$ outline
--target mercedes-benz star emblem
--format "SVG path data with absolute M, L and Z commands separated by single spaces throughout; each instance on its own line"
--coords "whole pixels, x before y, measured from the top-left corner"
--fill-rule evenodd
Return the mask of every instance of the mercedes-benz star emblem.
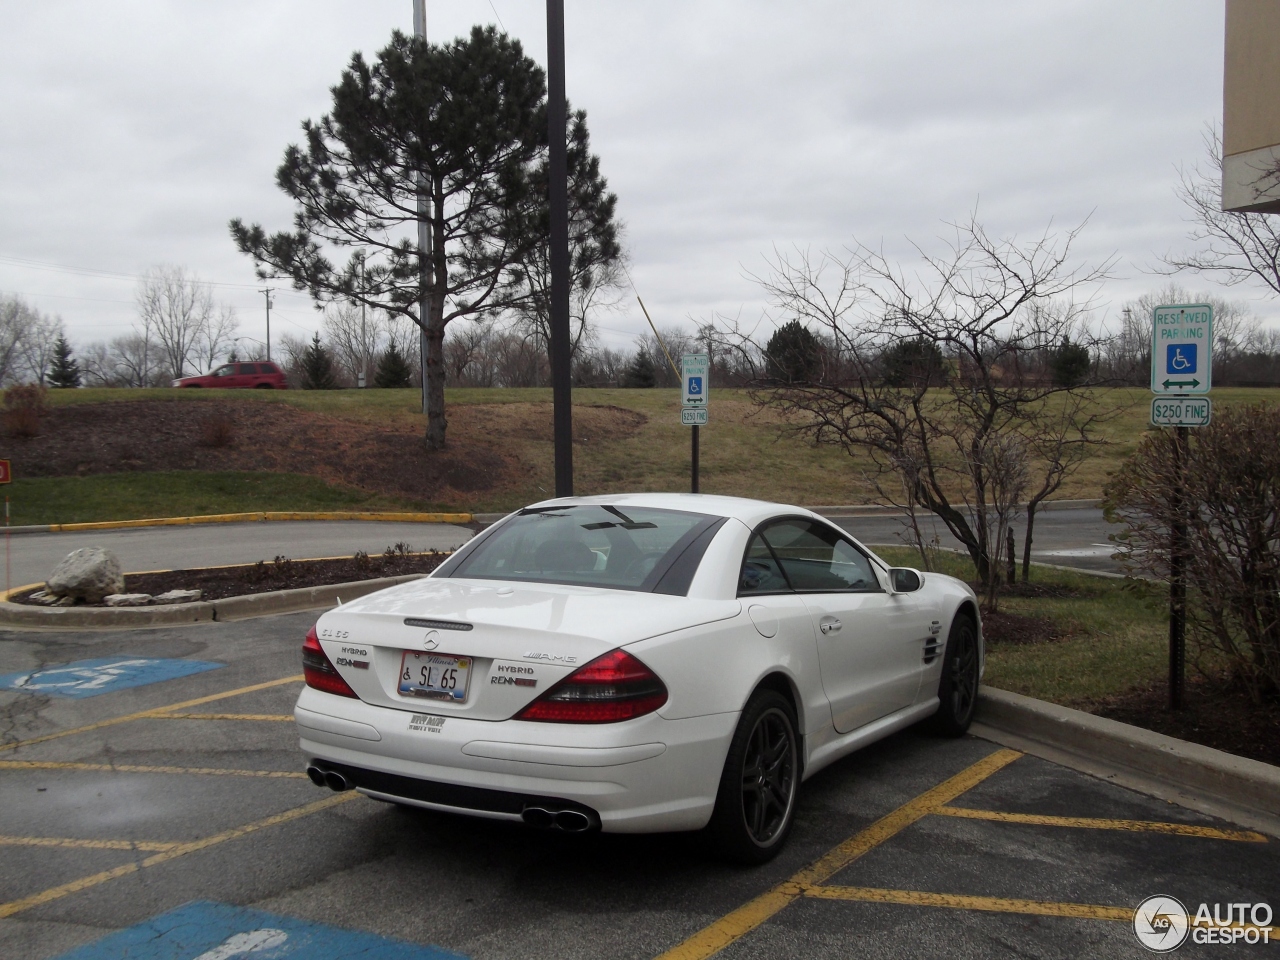
M 423 639 L 423 646 L 425 650 L 433 650 L 438 646 L 439 640 L 439 633 L 435 630 L 431 630 L 426 633 Z

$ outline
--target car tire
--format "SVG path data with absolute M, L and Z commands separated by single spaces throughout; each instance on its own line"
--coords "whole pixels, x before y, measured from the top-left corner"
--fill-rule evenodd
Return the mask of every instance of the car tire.
M 793 707 L 787 698 L 772 690 L 758 690 L 750 699 L 742 713 L 729 748 L 712 817 L 706 831 L 720 855 L 736 863 L 751 865 L 764 863 L 775 857 L 785 844 L 793 824 L 801 769 L 799 739 Z
M 961 612 L 953 619 L 944 654 L 938 693 L 940 704 L 938 711 L 930 719 L 930 728 L 940 736 L 959 737 L 966 733 L 973 719 L 977 702 L 980 664 L 977 627 L 971 615 Z
M 254 385 L 254 389 L 273 389 L 271 384 L 267 383 L 260 383 Z

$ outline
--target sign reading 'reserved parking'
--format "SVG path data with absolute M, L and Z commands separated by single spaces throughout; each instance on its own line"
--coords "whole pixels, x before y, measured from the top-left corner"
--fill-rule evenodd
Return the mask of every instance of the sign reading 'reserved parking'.
M 1207 304 L 1161 306 L 1154 309 L 1153 318 L 1152 367 L 1151 389 L 1156 395 L 1207 394 L 1211 388 L 1212 354 L 1212 307 Z

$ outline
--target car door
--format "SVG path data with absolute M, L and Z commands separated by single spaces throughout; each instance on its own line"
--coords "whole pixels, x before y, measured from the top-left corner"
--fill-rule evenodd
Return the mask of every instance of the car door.
M 803 649 L 810 651 L 805 659 L 811 661 L 815 637 L 811 616 L 805 603 L 791 588 L 775 557 L 757 532 L 750 539 L 739 576 L 738 595 L 755 630 L 764 638 L 778 641 L 780 647 Z
M 913 704 L 921 678 L 921 648 L 928 629 L 920 624 L 920 609 L 911 594 L 889 594 L 884 590 L 869 558 L 849 540 L 821 522 L 797 518 L 777 521 L 760 531 L 789 583 L 807 607 L 817 638 L 822 685 L 831 705 L 834 724 L 839 733 L 848 732 Z

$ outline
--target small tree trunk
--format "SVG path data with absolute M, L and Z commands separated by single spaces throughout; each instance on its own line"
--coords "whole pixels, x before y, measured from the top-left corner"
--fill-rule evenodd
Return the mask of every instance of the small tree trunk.
M 1033 498 L 1027 505 L 1027 521 L 1023 549 L 1022 572 L 1022 583 L 1029 583 L 1029 570 L 1031 561 L 1032 539 L 1034 523 L 1039 501 Z
M 1015 537 L 1012 526 L 1006 527 L 1006 582 L 1011 585 L 1016 581 L 1016 556 Z

